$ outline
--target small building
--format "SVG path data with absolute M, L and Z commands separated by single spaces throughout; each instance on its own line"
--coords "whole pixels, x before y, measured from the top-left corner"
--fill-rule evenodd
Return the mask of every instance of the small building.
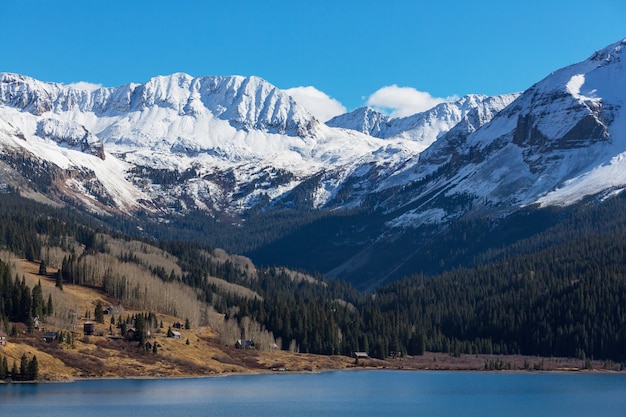
M 353 357 L 356 359 L 370 359 L 370 358 L 367 352 L 353 352 Z
M 44 332 L 43 336 L 43 340 L 48 343 L 55 341 L 57 338 L 57 332 Z
M 137 331 L 134 327 L 130 327 L 126 329 L 126 338 L 130 339 L 134 339 L 137 332 Z
M 94 334 L 95 328 L 95 324 L 92 322 L 89 321 L 84 323 L 84 332 L 85 336 L 90 336 Z
M 253 349 L 255 348 L 254 341 L 252 340 L 244 340 L 240 339 L 236 341 L 235 346 L 238 349 Z
M 180 332 L 176 331 L 172 331 L 171 334 L 170 338 L 182 339 L 182 334 Z
M 389 357 L 393 359 L 401 359 L 405 356 L 404 355 L 402 351 L 390 351 L 389 353 Z
M 0 331 L 0 346 L 6 346 L 7 340 L 7 334 L 2 331 Z

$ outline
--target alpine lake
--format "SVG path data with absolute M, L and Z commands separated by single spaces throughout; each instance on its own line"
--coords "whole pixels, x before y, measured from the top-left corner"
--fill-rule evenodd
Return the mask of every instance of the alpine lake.
M 520 373 L 496 372 L 399 371 L 374 370 L 370 371 L 343 371 L 302 374 L 286 373 L 179 379 L 122 379 L 82 380 L 68 383 L 0 384 L 0 413 L 1 417 L 112 416 L 120 417 L 199 416 L 336 416 L 428 416 L 432 417 L 447 416 L 530 416 L 537 417 L 626 416 L 626 374 L 585 372 L 559 373 L 524 372 Z

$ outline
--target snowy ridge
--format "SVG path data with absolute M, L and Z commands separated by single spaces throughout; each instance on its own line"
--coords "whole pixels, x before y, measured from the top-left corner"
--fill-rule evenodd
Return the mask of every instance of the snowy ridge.
M 361 107 L 351 112 L 341 115 L 336 116 L 326 122 L 327 126 L 354 130 L 375 137 L 384 138 L 390 122 L 391 118 L 369 107 Z
M 404 118 L 391 118 L 364 107 L 322 124 L 284 92 L 258 77 L 195 77 L 181 73 L 155 77 L 142 84 L 98 88 L 46 83 L 18 74 L 0 73 L 0 158 L 17 171 L 17 155 L 26 155 L 37 163 L 51 163 L 60 170 L 49 176 L 52 184 L 98 210 L 147 211 L 158 214 L 201 210 L 235 217 L 251 208 L 268 210 L 292 207 L 311 209 L 338 209 L 359 207 L 366 204 L 391 216 L 387 224 L 393 228 L 452 221 L 466 215 L 505 215 L 524 205 L 570 204 L 589 194 L 609 195 L 626 187 L 626 128 L 624 54 L 625 40 L 600 50 L 587 60 L 556 71 L 523 93 L 497 96 L 468 95 L 453 103 L 443 103 L 427 111 Z
M 11 121 L 27 143 L 10 141 L 12 146 L 26 147 L 37 158 L 51 161 L 63 169 L 87 167 L 97 175 L 98 171 L 83 157 L 69 149 L 97 156 L 103 159 L 118 159 L 126 163 L 126 168 L 116 174 L 120 181 L 134 183 L 142 197 L 136 198 L 137 193 L 119 192 L 120 187 L 106 188 L 104 179 L 96 178 L 101 184 L 95 187 L 109 196 L 100 196 L 102 201 L 119 201 L 119 207 L 153 210 L 155 206 L 167 211 L 175 207 L 185 209 L 199 209 L 211 212 L 237 212 L 248 208 L 267 198 L 277 198 L 291 190 L 308 177 L 324 170 L 343 166 L 388 145 L 379 139 L 322 125 L 288 95 L 257 77 L 194 77 L 184 74 L 153 78 L 144 84 L 109 88 L 83 89 L 51 83 L 45 83 L 15 74 L 0 74 L 0 118 Z M 197 177 L 188 179 L 185 183 L 164 185 L 143 179 L 136 174 L 138 167 L 182 173 L 194 168 Z M 269 171 L 290 173 L 277 175 L 277 182 L 267 181 Z M 414 146 L 397 144 L 400 148 L 412 150 Z M 50 147 L 58 144 L 57 157 Z M 325 201 L 317 199 L 315 205 L 323 205 Z M 132 201 L 123 199 L 132 195 Z
M 200 77 L 194 78 L 184 73 L 155 77 L 144 84 L 131 84 L 114 88 L 80 89 L 55 83 L 45 83 L 19 74 L 0 73 L 0 101 L 4 104 L 37 115 L 41 115 L 46 112 L 61 113 L 92 113 L 98 117 L 110 117 L 132 112 L 139 112 L 156 107 L 174 110 L 179 116 L 200 114 L 208 112 L 220 119 L 230 121 L 239 128 L 267 130 L 269 132 L 303 136 L 309 134 L 317 122 L 306 110 L 293 101 L 291 97 L 258 77 Z
M 328 126 L 345 128 L 359 131 L 375 137 L 387 139 L 392 138 L 414 141 L 420 143 L 424 149 L 431 145 L 442 134 L 448 131 L 472 113 L 477 117 L 476 124 L 481 125 L 489 121 L 492 117 L 509 104 L 519 95 L 509 94 L 500 96 L 490 97 L 483 95 L 467 95 L 453 103 L 442 103 L 427 111 L 403 118 L 391 118 L 370 108 L 360 108 L 350 113 L 333 118 L 326 123 Z
M 37 128 L 36 135 L 42 138 L 53 140 L 61 144 L 66 144 L 69 146 L 94 155 L 103 159 L 105 158 L 104 147 L 102 143 L 97 137 L 87 130 L 84 126 L 68 121 L 63 122 L 59 120 L 46 118 L 41 120 L 37 123 Z
M 420 180 L 431 178 L 417 193 L 407 196 L 390 198 L 384 205 L 390 209 L 403 205 L 414 207 L 402 217 L 389 224 L 398 227 L 417 226 L 425 222 L 443 222 L 468 214 L 509 213 L 520 207 L 537 203 L 544 205 L 562 205 L 574 203 L 585 196 L 623 188 L 626 184 L 624 157 L 626 150 L 626 117 L 623 93 L 626 89 L 626 74 L 621 63 L 623 59 L 625 40 L 599 51 L 586 61 L 558 70 L 530 88 L 500 112 L 488 123 L 477 129 L 461 129 L 462 122 L 441 137 L 415 160 L 398 173 L 403 179 L 395 183 L 410 183 L 409 176 Z M 423 217 L 420 213 L 432 213 Z

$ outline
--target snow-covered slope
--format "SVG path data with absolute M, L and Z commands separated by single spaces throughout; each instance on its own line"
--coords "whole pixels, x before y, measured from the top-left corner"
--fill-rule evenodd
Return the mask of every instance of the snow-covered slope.
M 138 199 L 135 193 L 118 193 L 119 188 L 98 187 L 115 202 L 131 196 L 117 206 L 123 208 L 174 210 L 199 209 L 214 212 L 238 212 L 263 201 L 276 199 L 318 172 L 353 165 L 363 158 L 370 159 L 374 153 L 378 163 L 399 164 L 397 152 L 414 155 L 418 150 L 413 143 L 387 142 L 355 132 L 331 128 L 320 123 L 288 95 L 265 81 L 256 77 L 194 77 L 184 74 L 153 78 L 144 84 L 111 88 L 83 89 L 52 83 L 45 83 L 21 75 L 0 73 L 0 116 L 19 131 L 23 141 L 14 141 L 7 133 L 3 144 L 26 149 L 36 158 L 51 161 L 62 169 L 88 167 L 96 173 L 95 181 L 106 182 L 98 176 L 93 164 L 105 164 L 80 153 L 97 156 L 101 161 L 118 160 L 125 168 L 116 173 L 119 182 L 132 183 L 142 197 Z M 321 189 L 311 203 L 315 208 L 326 203 L 327 193 Z M 165 171 L 170 172 L 166 185 L 162 179 Z
M 508 94 L 499 96 L 490 97 L 483 95 L 467 95 L 454 102 L 440 104 L 427 111 L 403 118 L 391 118 L 368 107 L 360 108 L 344 115 L 337 116 L 326 123 L 328 126 L 345 128 L 355 130 L 379 138 L 393 138 L 414 141 L 420 143 L 424 149 L 431 145 L 441 134 L 445 133 L 473 113 L 477 126 L 487 123 L 491 118 L 514 100 L 519 94 Z
M 586 61 L 558 70 L 530 88 L 486 124 L 476 130 L 463 128 L 462 122 L 441 137 L 430 147 L 393 175 L 393 185 L 411 183 L 411 178 L 421 183 L 410 195 L 395 195 L 383 203 L 387 210 L 397 210 L 398 206 L 408 207 L 404 214 L 389 224 L 396 226 L 418 225 L 427 222 L 441 222 L 467 214 L 508 213 L 522 206 L 537 203 L 544 205 L 573 203 L 588 195 L 619 190 L 626 186 L 626 111 L 624 104 L 626 89 L 626 73 L 622 65 L 626 58 L 626 39 L 599 51 Z
M 303 136 L 309 134 L 315 124 L 312 116 L 293 101 L 291 97 L 258 77 L 192 77 L 184 73 L 155 77 L 144 84 L 132 84 L 115 88 L 82 89 L 55 83 L 46 83 L 21 75 L 0 72 L 0 101 L 5 105 L 38 115 L 48 112 L 55 113 L 90 114 L 99 118 L 115 117 L 129 113 L 145 111 L 149 109 L 160 108 L 172 110 L 179 116 L 192 116 L 209 112 L 217 118 L 228 121 L 239 129 L 261 129 L 269 132 Z
M 626 140 L 624 42 L 619 42 L 595 53 L 590 59 L 555 72 L 520 95 L 485 96 L 468 95 L 453 103 L 443 103 L 423 113 L 393 120 L 366 107 L 335 118 L 326 125 L 319 122 L 287 94 L 258 77 L 194 77 L 182 73 L 152 78 L 148 82 L 112 88 L 83 88 L 43 82 L 18 74 L 0 73 L 0 157 L 9 168 L 20 171 L 19 161 L 28 159 L 30 164 L 49 164 L 36 176 L 23 169 L 28 179 L 47 177 L 45 184 L 101 210 L 180 212 L 197 209 L 216 214 L 239 214 L 252 207 L 270 210 L 286 207 L 339 209 L 366 206 L 388 213 L 391 228 L 449 221 L 467 214 L 505 214 L 529 204 L 568 204 L 590 194 L 617 192 L 626 185 Z

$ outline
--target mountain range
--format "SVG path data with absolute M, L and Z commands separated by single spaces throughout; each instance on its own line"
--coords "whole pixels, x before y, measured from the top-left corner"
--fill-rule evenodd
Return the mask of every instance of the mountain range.
M 150 228 L 165 224 L 207 235 L 197 224 L 183 220 L 200 217 L 205 224 L 242 238 L 227 249 L 244 251 L 258 261 L 313 269 L 330 276 L 347 278 L 366 290 L 398 276 L 424 271 L 417 263 L 446 229 L 479 218 L 495 224 L 525 210 L 569 206 L 592 196 L 599 202 L 621 192 L 626 185 L 626 73 L 623 67 L 625 39 L 595 52 L 589 59 L 558 70 L 521 93 L 496 96 L 470 95 L 406 118 L 391 118 L 370 108 L 361 108 L 322 123 L 284 92 L 258 77 L 194 77 L 182 73 L 152 78 L 148 82 L 111 88 L 77 86 L 43 82 L 18 74 L 0 73 L 0 191 L 19 190 L 21 194 L 57 205 L 69 205 L 103 218 L 149 219 L 141 229 L 150 236 Z M 211 244 L 229 246 L 216 232 Z M 274 229 L 274 234 L 258 232 L 264 228 Z

